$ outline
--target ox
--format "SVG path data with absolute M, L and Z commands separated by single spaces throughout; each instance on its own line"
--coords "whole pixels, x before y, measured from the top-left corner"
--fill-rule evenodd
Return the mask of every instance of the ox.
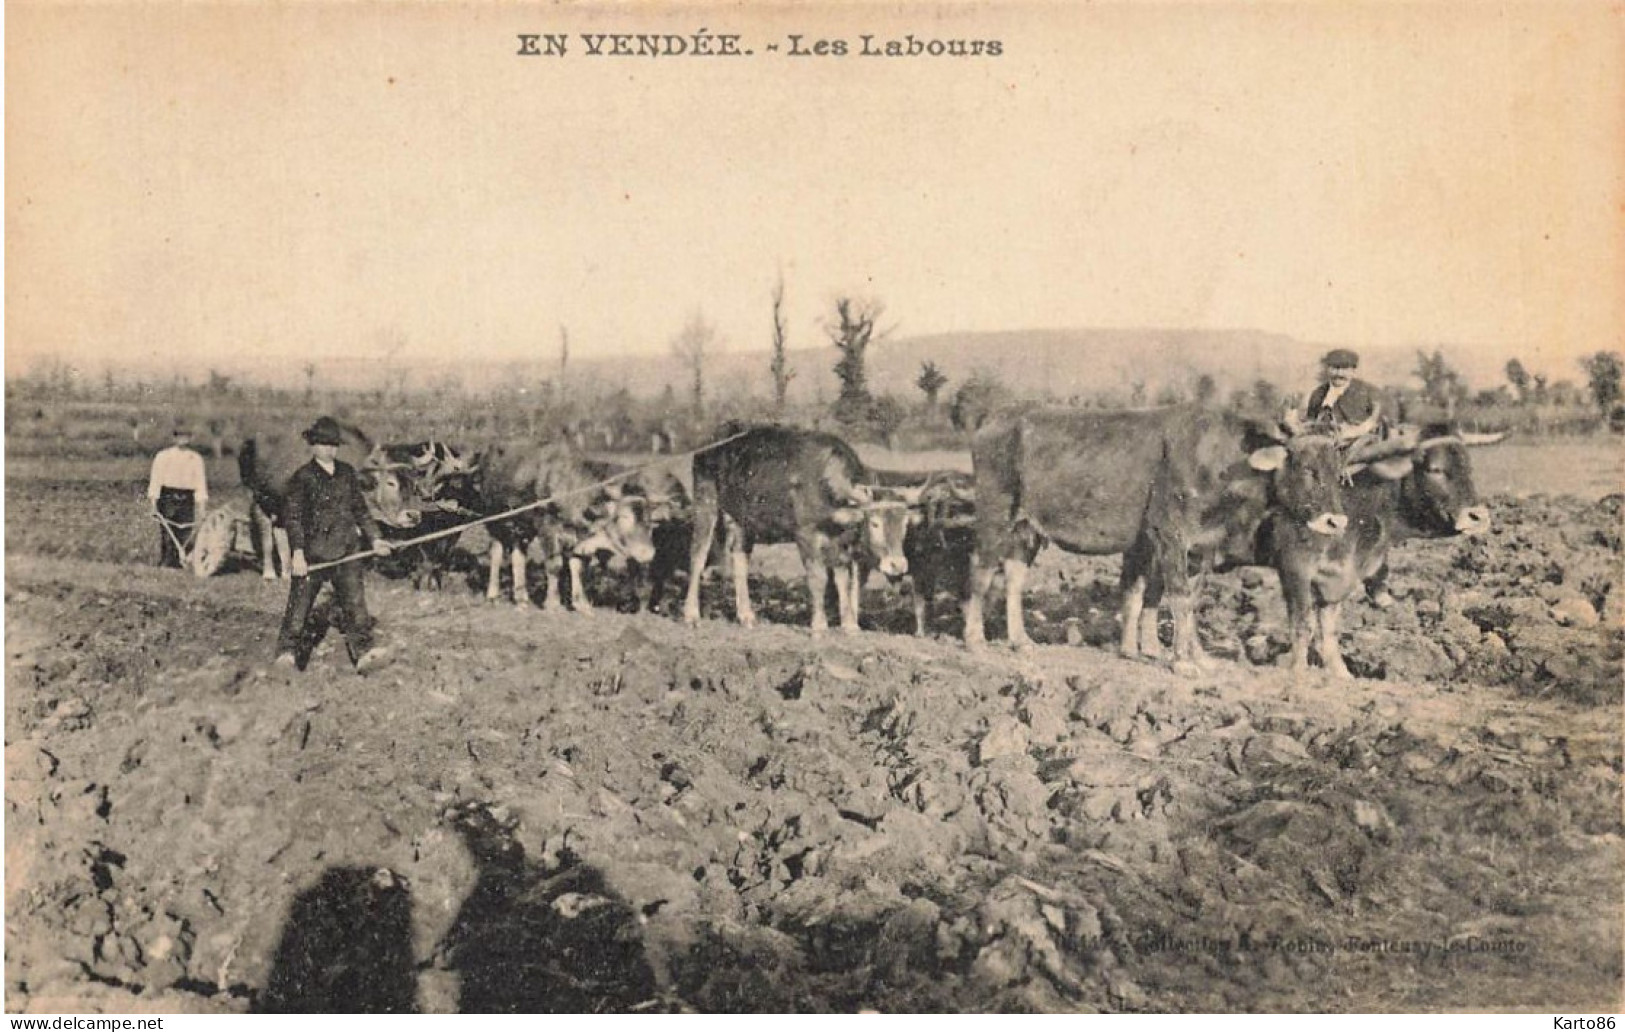
M 732 439 L 696 455 L 693 464 L 694 525 L 690 545 L 690 577 L 682 617 L 688 625 L 699 622 L 700 571 L 710 550 L 719 517 L 725 521 L 725 543 L 732 567 L 737 620 L 747 627 L 756 623 L 747 583 L 749 554 L 756 544 L 796 543 L 803 563 L 810 594 L 812 633 L 819 634 L 828 629 L 823 593 L 828 579 L 833 578 L 843 632 L 858 632 L 857 595 L 862 586 L 860 566 L 868 565 L 895 579 L 908 571 L 902 544 L 910 511 L 903 501 L 875 499 L 867 470 L 849 444 L 832 435 L 782 426 L 763 426 L 745 429 L 728 426 Z
M 903 546 L 908 565 L 916 637 L 928 634 L 931 603 L 944 592 L 963 605 L 971 585 L 972 554 L 975 546 L 975 490 L 972 475 L 951 471 L 931 472 L 920 485 L 916 504 L 921 518 L 908 527 Z M 1025 522 L 1016 528 L 1015 553 L 1027 563 L 1032 563 L 1043 543 Z
M 1131 657 L 1141 654 L 1140 618 L 1148 601 L 1154 614 L 1164 594 L 1174 621 L 1175 666 L 1188 673 L 1200 657 L 1192 601 L 1192 575 L 1250 542 L 1268 510 L 1316 535 L 1337 536 L 1348 526 L 1337 488 L 1340 463 L 1337 441 L 1328 435 L 1298 435 L 1283 444 L 1261 437 L 1209 410 L 1188 406 L 1163 409 L 1095 412 L 1061 409 L 1033 410 L 994 421 L 977 432 L 972 446 L 976 493 L 976 540 L 965 607 L 966 644 L 979 645 L 984 639 L 982 603 L 998 562 L 1005 570 L 1007 624 L 1012 645 L 1028 645 L 1021 602 L 1029 561 L 1023 547 L 1035 539 L 1080 554 L 1123 554 L 1120 652 Z M 1154 631 L 1145 646 L 1156 648 Z
M 379 524 L 385 538 L 394 541 L 449 531 L 473 517 L 478 500 L 476 477 L 479 464 L 443 442 L 431 441 L 410 444 L 379 445 L 370 453 L 361 469 L 375 474 L 367 498 L 376 509 L 401 513 L 398 522 Z M 425 584 L 438 589 L 459 535 L 452 533 L 398 552 L 410 566 L 412 585 L 416 590 Z
M 630 505 L 643 504 L 654 551 L 652 559 L 646 563 L 634 561 L 629 564 L 638 610 L 658 611 L 667 584 L 674 574 L 686 568 L 692 529 L 690 492 L 681 475 L 664 461 L 640 467 L 630 467 L 606 461 L 588 459 L 587 464 L 597 480 L 613 480 L 619 489 L 622 503 Z M 607 552 L 599 552 L 600 567 L 613 566 L 615 557 Z
M 290 436 L 266 433 L 245 439 L 238 448 L 238 464 L 241 483 L 251 491 L 250 516 L 256 548 L 262 560 L 262 576 L 268 580 L 277 578 L 279 563 L 284 580 L 290 574 L 291 551 L 283 521 L 283 505 L 287 481 L 294 471 L 310 460 L 310 447 Z M 380 528 L 408 526 L 414 518 L 404 506 L 402 485 L 394 472 L 369 468 L 366 461 L 373 452 L 372 443 L 362 430 L 342 422 L 339 460 L 356 468 L 371 511 Z
M 1318 626 L 1318 650 L 1323 667 L 1335 677 L 1350 677 L 1337 640 L 1341 607 L 1363 583 L 1374 596 L 1383 596 L 1389 548 L 1410 537 L 1430 538 L 1479 535 L 1490 529 L 1489 511 L 1478 503 L 1467 447 L 1496 443 L 1505 436 L 1458 433 L 1444 425 L 1403 429 L 1388 438 L 1371 438 L 1355 443 L 1347 455 L 1342 501 L 1351 519 L 1349 532 L 1336 541 L 1313 535 L 1273 512 L 1259 530 L 1257 560 L 1277 568 L 1286 604 L 1291 638 L 1291 669 L 1300 672 L 1307 668 L 1310 640 Z
M 618 487 L 597 487 L 601 480 L 575 450 L 565 443 L 542 445 L 526 442 L 495 445 L 479 459 L 478 509 L 488 516 L 528 506 L 525 511 L 487 525 L 491 538 L 487 599 L 494 602 L 500 595 L 499 577 L 504 549 L 511 554 L 514 602 L 521 608 L 531 604 L 526 582 L 527 549 L 535 541 L 543 551 L 549 572 L 544 579 L 542 609 L 551 608 L 552 561 L 563 556 L 570 574 L 570 608 L 577 613 L 590 612 L 581 581 L 582 561 L 601 552 L 645 564 L 655 557 L 644 506 L 640 500 L 624 498 Z

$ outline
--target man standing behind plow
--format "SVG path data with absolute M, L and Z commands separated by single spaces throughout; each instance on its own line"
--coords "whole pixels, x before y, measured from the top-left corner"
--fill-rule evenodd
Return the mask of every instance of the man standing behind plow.
M 303 435 L 314 451 L 312 460 L 298 469 L 289 479 L 284 503 L 284 520 L 292 553 L 290 595 L 277 642 L 276 664 L 303 669 L 326 628 L 326 615 L 312 613 L 313 604 L 325 583 L 332 582 L 337 624 L 345 635 L 349 656 L 361 674 L 387 663 L 387 649 L 374 646 L 373 621 L 366 609 L 360 560 L 342 561 L 353 554 L 366 551 L 385 556 L 391 551 L 368 510 L 355 469 L 336 458 L 342 439 L 340 425 L 330 417 L 321 417 Z

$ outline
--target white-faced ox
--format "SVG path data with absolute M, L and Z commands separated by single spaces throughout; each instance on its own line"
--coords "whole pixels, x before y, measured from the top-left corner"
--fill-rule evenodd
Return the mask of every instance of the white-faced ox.
M 599 460 L 587 460 L 595 478 L 614 481 L 625 504 L 643 504 L 654 549 L 653 559 L 646 563 L 633 560 L 625 564 L 627 577 L 632 583 L 638 609 L 658 610 L 667 583 L 673 575 L 687 566 L 692 529 L 690 491 L 669 459 L 635 467 Z M 600 570 L 615 570 L 618 557 L 608 552 L 599 552 Z
M 375 447 L 361 469 L 373 474 L 367 487 L 369 504 L 377 510 L 399 512 L 398 519 L 379 523 L 382 534 L 392 542 L 408 540 L 451 530 L 476 515 L 478 461 L 444 442 L 433 440 L 409 444 L 388 444 Z M 402 561 L 410 565 L 413 589 L 426 585 L 439 588 L 459 534 L 449 534 L 396 552 Z
M 693 463 L 693 532 L 690 545 L 690 570 L 701 571 L 720 517 L 725 522 L 725 542 L 732 566 L 737 619 L 747 627 L 756 623 L 747 583 L 749 555 L 756 544 L 795 543 L 802 559 L 810 595 L 812 632 L 821 633 L 829 628 L 823 595 L 827 579 L 834 578 L 841 628 L 851 634 L 858 630 L 857 596 L 862 587 L 860 568 L 878 569 L 889 577 L 901 577 L 908 569 L 902 546 L 910 511 L 905 501 L 876 498 L 863 464 L 850 446 L 834 435 L 780 426 L 768 426 L 739 431 L 740 435 L 696 456 Z M 683 615 L 685 623 L 698 623 L 700 578 L 696 571 L 690 575 Z
M 550 583 L 562 557 L 568 566 L 571 590 L 570 609 L 582 613 L 591 611 L 580 579 L 584 560 L 603 552 L 646 564 L 655 557 L 644 498 L 624 497 L 618 487 L 599 487 L 601 479 L 573 448 L 563 443 L 544 445 L 524 442 L 495 446 L 479 458 L 478 499 L 481 514 L 494 515 L 520 509 L 524 511 L 486 525 L 491 537 L 487 598 L 493 602 L 500 597 L 499 575 L 505 549 L 511 556 L 514 603 L 522 608 L 531 605 L 526 576 L 527 551 L 533 543 L 542 551 L 545 575 L 541 607 L 550 609 L 553 597 Z
M 939 471 L 928 474 L 920 484 L 916 504 L 921 519 L 909 525 L 904 542 L 916 636 L 925 636 L 929 630 L 931 605 L 939 595 L 947 594 L 962 608 L 971 586 L 971 568 L 976 536 L 975 486 L 972 475 L 955 471 Z M 1024 520 L 1017 526 L 1013 545 L 1016 555 L 1029 565 L 1042 547 L 1042 541 Z
M 1256 561 L 1275 567 L 1281 579 L 1291 633 L 1291 668 L 1300 672 L 1307 668 L 1311 638 L 1318 631 L 1317 651 L 1328 674 L 1350 677 L 1337 638 L 1342 605 L 1363 585 L 1375 596 L 1382 593 L 1390 547 L 1407 539 L 1479 535 L 1490 529 L 1489 511 L 1478 502 L 1467 447 L 1496 443 L 1505 436 L 1459 433 L 1444 425 L 1424 428 L 1404 428 L 1385 439 L 1372 438 L 1356 443 L 1347 455 L 1342 500 L 1351 522 L 1347 533 L 1337 540 L 1311 534 L 1272 513 L 1259 533 Z
M 1173 617 L 1176 668 L 1189 672 L 1200 657 L 1192 601 L 1196 576 L 1231 551 L 1251 547 L 1254 533 L 1268 510 L 1315 535 L 1338 536 L 1347 525 L 1338 494 L 1339 454 L 1333 437 L 1313 435 L 1293 437 L 1285 444 L 1260 438 L 1221 414 L 1195 407 L 1121 411 L 1035 410 L 1000 419 L 980 429 L 973 441 L 977 528 L 970 587 L 965 600 L 966 643 L 976 645 L 984 639 L 982 603 L 997 564 L 1006 572 L 1008 634 L 1013 646 L 1029 644 L 1021 604 L 1032 536 L 1075 554 L 1123 554 L 1120 652 L 1131 656 L 1159 651 L 1153 622 L 1159 601 L 1165 599 Z M 1142 638 L 1140 620 L 1149 604 L 1152 632 Z
M 290 575 L 291 550 L 283 523 L 283 506 L 287 481 L 298 468 L 311 460 L 311 448 L 291 433 L 269 433 L 248 437 L 238 446 L 238 464 L 241 483 L 251 491 L 250 517 L 253 524 L 253 538 L 262 563 L 262 576 L 269 581 L 278 577 L 278 563 L 284 580 Z M 375 449 L 366 434 L 358 428 L 341 422 L 341 442 L 337 459 L 356 468 L 372 515 L 382 528 L 411 526 L 415 518 L 405 503 L 406 496 L 401 482 L 395 472 L 370 468 L 366 462 Z

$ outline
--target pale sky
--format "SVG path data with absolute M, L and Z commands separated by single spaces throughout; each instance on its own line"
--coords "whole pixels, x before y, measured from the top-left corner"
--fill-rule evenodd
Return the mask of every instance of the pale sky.
M 1581 352 L 1622 345 L 1625 299 L 1625 32 L 1618 6 L 1573 4 L 822 5 L 816 8 L 524 5 L 75 5 L 13 0 L 6 8 L 6 365 L 11 371 L 44 354 L 86 365 L 228 367 L 238 358 L 304 360 L 385 354 L 409 360 L 552 358 L 565 324 L 574 355 L 664 351 L 690 314 L 700 308 L 731 349 L 767 347 L 772 281 L 785 270 L 792 346 L 823 342 L 817 322 L 839 292 L 877 295 L 901 333 L 1099 326 L 1253 328 L 1327 342 L 1476 345 L 1554 366 Z M 790 32 L 857 43 L 859 35 L 1001 40 L 999 58 L 786 57 Z M 740 33 L 750 58 L 589 58 L 581 32 L 693 32 Z M 565 58 L 518 58 L 519 32 L 571 34 Z

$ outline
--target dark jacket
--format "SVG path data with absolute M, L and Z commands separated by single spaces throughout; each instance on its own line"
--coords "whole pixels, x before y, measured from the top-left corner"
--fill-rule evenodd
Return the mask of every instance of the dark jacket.
M 1376 411 L 1378 402 L 1375 389 L 1364 381 L 1356 378 L 1352 380 L 1344 392 L 1331 407 L 1330 412 L 1335 421 L 1343 425 L 1356 425 L 1364 422 Z M 1311 393 L 1307 406 L 1307 417 L 1311 422 L 1324 418 L 1322 411 L 1323 402 L 1330 388 L 1330 383 L 1323 383 Z
M 284 506 L 284 521 L 292 550 L 303 550 L 309 562 L 332 561 L 366 548 L 379 537 L 378 527 L 369 513 L 355 469 L 342 461 L 336 461 L 331 476 L 313 460 L 298 469 L 289 479 Z

